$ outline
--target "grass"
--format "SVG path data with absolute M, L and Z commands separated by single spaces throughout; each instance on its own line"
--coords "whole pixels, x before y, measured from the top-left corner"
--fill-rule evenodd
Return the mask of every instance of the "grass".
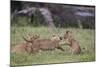
M 91 61 L 95 61 L 95 33 L 94 33 L 95 31 L 94 30 L 86 29 L 82 29 L 68 28 L 66 29 L 62 28 L 58 29 L 54 29 L 43 27 L 11 27 L 11 47 L 12 47 L 22 42 L 23 42 L 22 36 L 26 36 L 27 34 L 32 32 L 38 34 L 42 35 L 40 36 L 44 38 L 49 38 L 53 35 L 51 34 L 56 34 L 63 35 L 63 31 L 64 32 L 67 30 L 69 30 L 73 32 L 72 34 L 77 41 L 79 41 L 81 48 L 86 48 L 81 50 L 83 50 L 82 54 L 78 55 L 72 55 L 69 51 L 69 47 L 65 45 L 61 46 L 67 51 L 63 52 L 59 50 L 51 51 L 43 51 L 40 53 L 34 54 L 28 55 L 30 54 L 19 54 L 11 53 L 11 65 L 25 65 L 40 64 L 45 64 L 58 63 L 62 63 L 77 62 L 82 62 L 87 61 L 85 62 Z

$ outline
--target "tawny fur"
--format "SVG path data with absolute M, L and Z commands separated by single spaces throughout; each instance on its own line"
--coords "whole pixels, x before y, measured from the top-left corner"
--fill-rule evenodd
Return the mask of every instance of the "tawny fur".
M 23 37 L 23 38 L 25 41 L 25 42 L 24 42 L 13 47 L 11 51 L 13 53 L 21 54 L 26 53 L 32 53 L 32 43 L 30 42 L 26 42 L 26 40 L 27 39 Z M 31 35 L 27 41 L 31 40 L 35 40 L 36 39 L 40 37 L 37 35 Z
M 24 43 L 19 44 L 14 47 L 13 48 L 11 52 L 14 53 L 20 54 L 27 53 L 31 53 L 31 50 L 32 52 L 31 45 L 33 44 L 29 43 L 24 42 Z
M 58 38 L 55 37 L 50 38 L 52 39 L 42 39 L 40 38 L 33 41 L 31 41 L 32 45 L 33 54 L 34 53 L 39 52 L 39 50 L 52 50 L 57 49 L 55 48 L 62 50 L 60 51 L 64 51 L 64 49 L 60 47 L 59 43 L 60 41 L 61 40 L 57 37 Z M 29 42 L 28 40 L 27 42 Z
M 72 37 L 69 31 L 66 31 L 66 33 L 64 35 L 65 42 L 69 45 L 73 54 L 80 54 L 81 52 L 81 48 L 78 42 L 73 38 Z

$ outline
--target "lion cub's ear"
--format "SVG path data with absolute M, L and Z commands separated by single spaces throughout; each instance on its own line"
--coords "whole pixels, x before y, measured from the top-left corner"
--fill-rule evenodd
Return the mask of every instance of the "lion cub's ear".
M 70 31 L 66 31 L 66 34 L 70 33 L 68 32 Z
M 53 34 L 52 37 L 55 37 L 57 35 Z
M 64 40 L 63 39 L 60 35 L 59 39 L 60 37 L 60 40 Z
M 73 32 L 71 31 L 66 31 L 66 34 L 71 34 Z
M 70 31 L 66 31 L 66 35 L 70 37 L 71 35 L 72 37 L 72 32 Z

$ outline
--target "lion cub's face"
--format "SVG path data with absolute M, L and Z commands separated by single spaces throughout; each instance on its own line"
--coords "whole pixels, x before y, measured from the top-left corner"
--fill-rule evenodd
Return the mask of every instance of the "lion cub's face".
M 70 42 L 72 39 L 72 33 L 70 31 L 66 31 L 63 37 L 67 44 L 70 44 Z
M 68 39 L 72 37 L 72 33 L 70 31 L 66 31 L 63 37 L 64 39 Z
M 30 41 L 34 41 L 34 40 L 39 38 L 40 36 L 36 34 L 34 35 L 30 38 Z
M 26 42 L 32 42 L 37 39 L 41 37 L 40 36 L 36 34 L 31 34 L 31 36 L 30 34 L 28 38 L 23 37 Z

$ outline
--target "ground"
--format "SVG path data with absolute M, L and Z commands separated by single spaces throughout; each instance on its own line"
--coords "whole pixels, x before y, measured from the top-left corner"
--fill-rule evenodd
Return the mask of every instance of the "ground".
M 11 27 L 11 47 L 13 47 L 18 44 L 24 41 L 22 37 L 22 36 L 26 36 L 27 34 L 32 32 L 37 34 L 41 34 L 39 35 L 43 38 L 49 38 L 54 34 L 56 34 L 63 35 L 66 30 L 68 30 L 72 31 L 72 34 L 77 41 L 79 42 L 82 49 L 82 53 L 79 55 L 72 55 L 70 52 L 70 50 L 67 44 L 66 46 L 65 44 L 61 46 L 65 49 L 65 52 L 59 51 L 61 50 L 49 51 L 43 51 L 40 53 L 34 54 L 28 55 L 30 54 L 19 54 L 11 53 L 11 65 L 25 65 L 40 64 L 45 64 L 58 63 L 62 63 L 77 62 L 82 62 L 87 61 L 85 62 L 91 61 L 95 61 L 95 30 L 90 29 L 86 29 L 70 28 L 54 28 L 54 29 L 43 27 L 18 27 L 14 26 L 16 27 Z

